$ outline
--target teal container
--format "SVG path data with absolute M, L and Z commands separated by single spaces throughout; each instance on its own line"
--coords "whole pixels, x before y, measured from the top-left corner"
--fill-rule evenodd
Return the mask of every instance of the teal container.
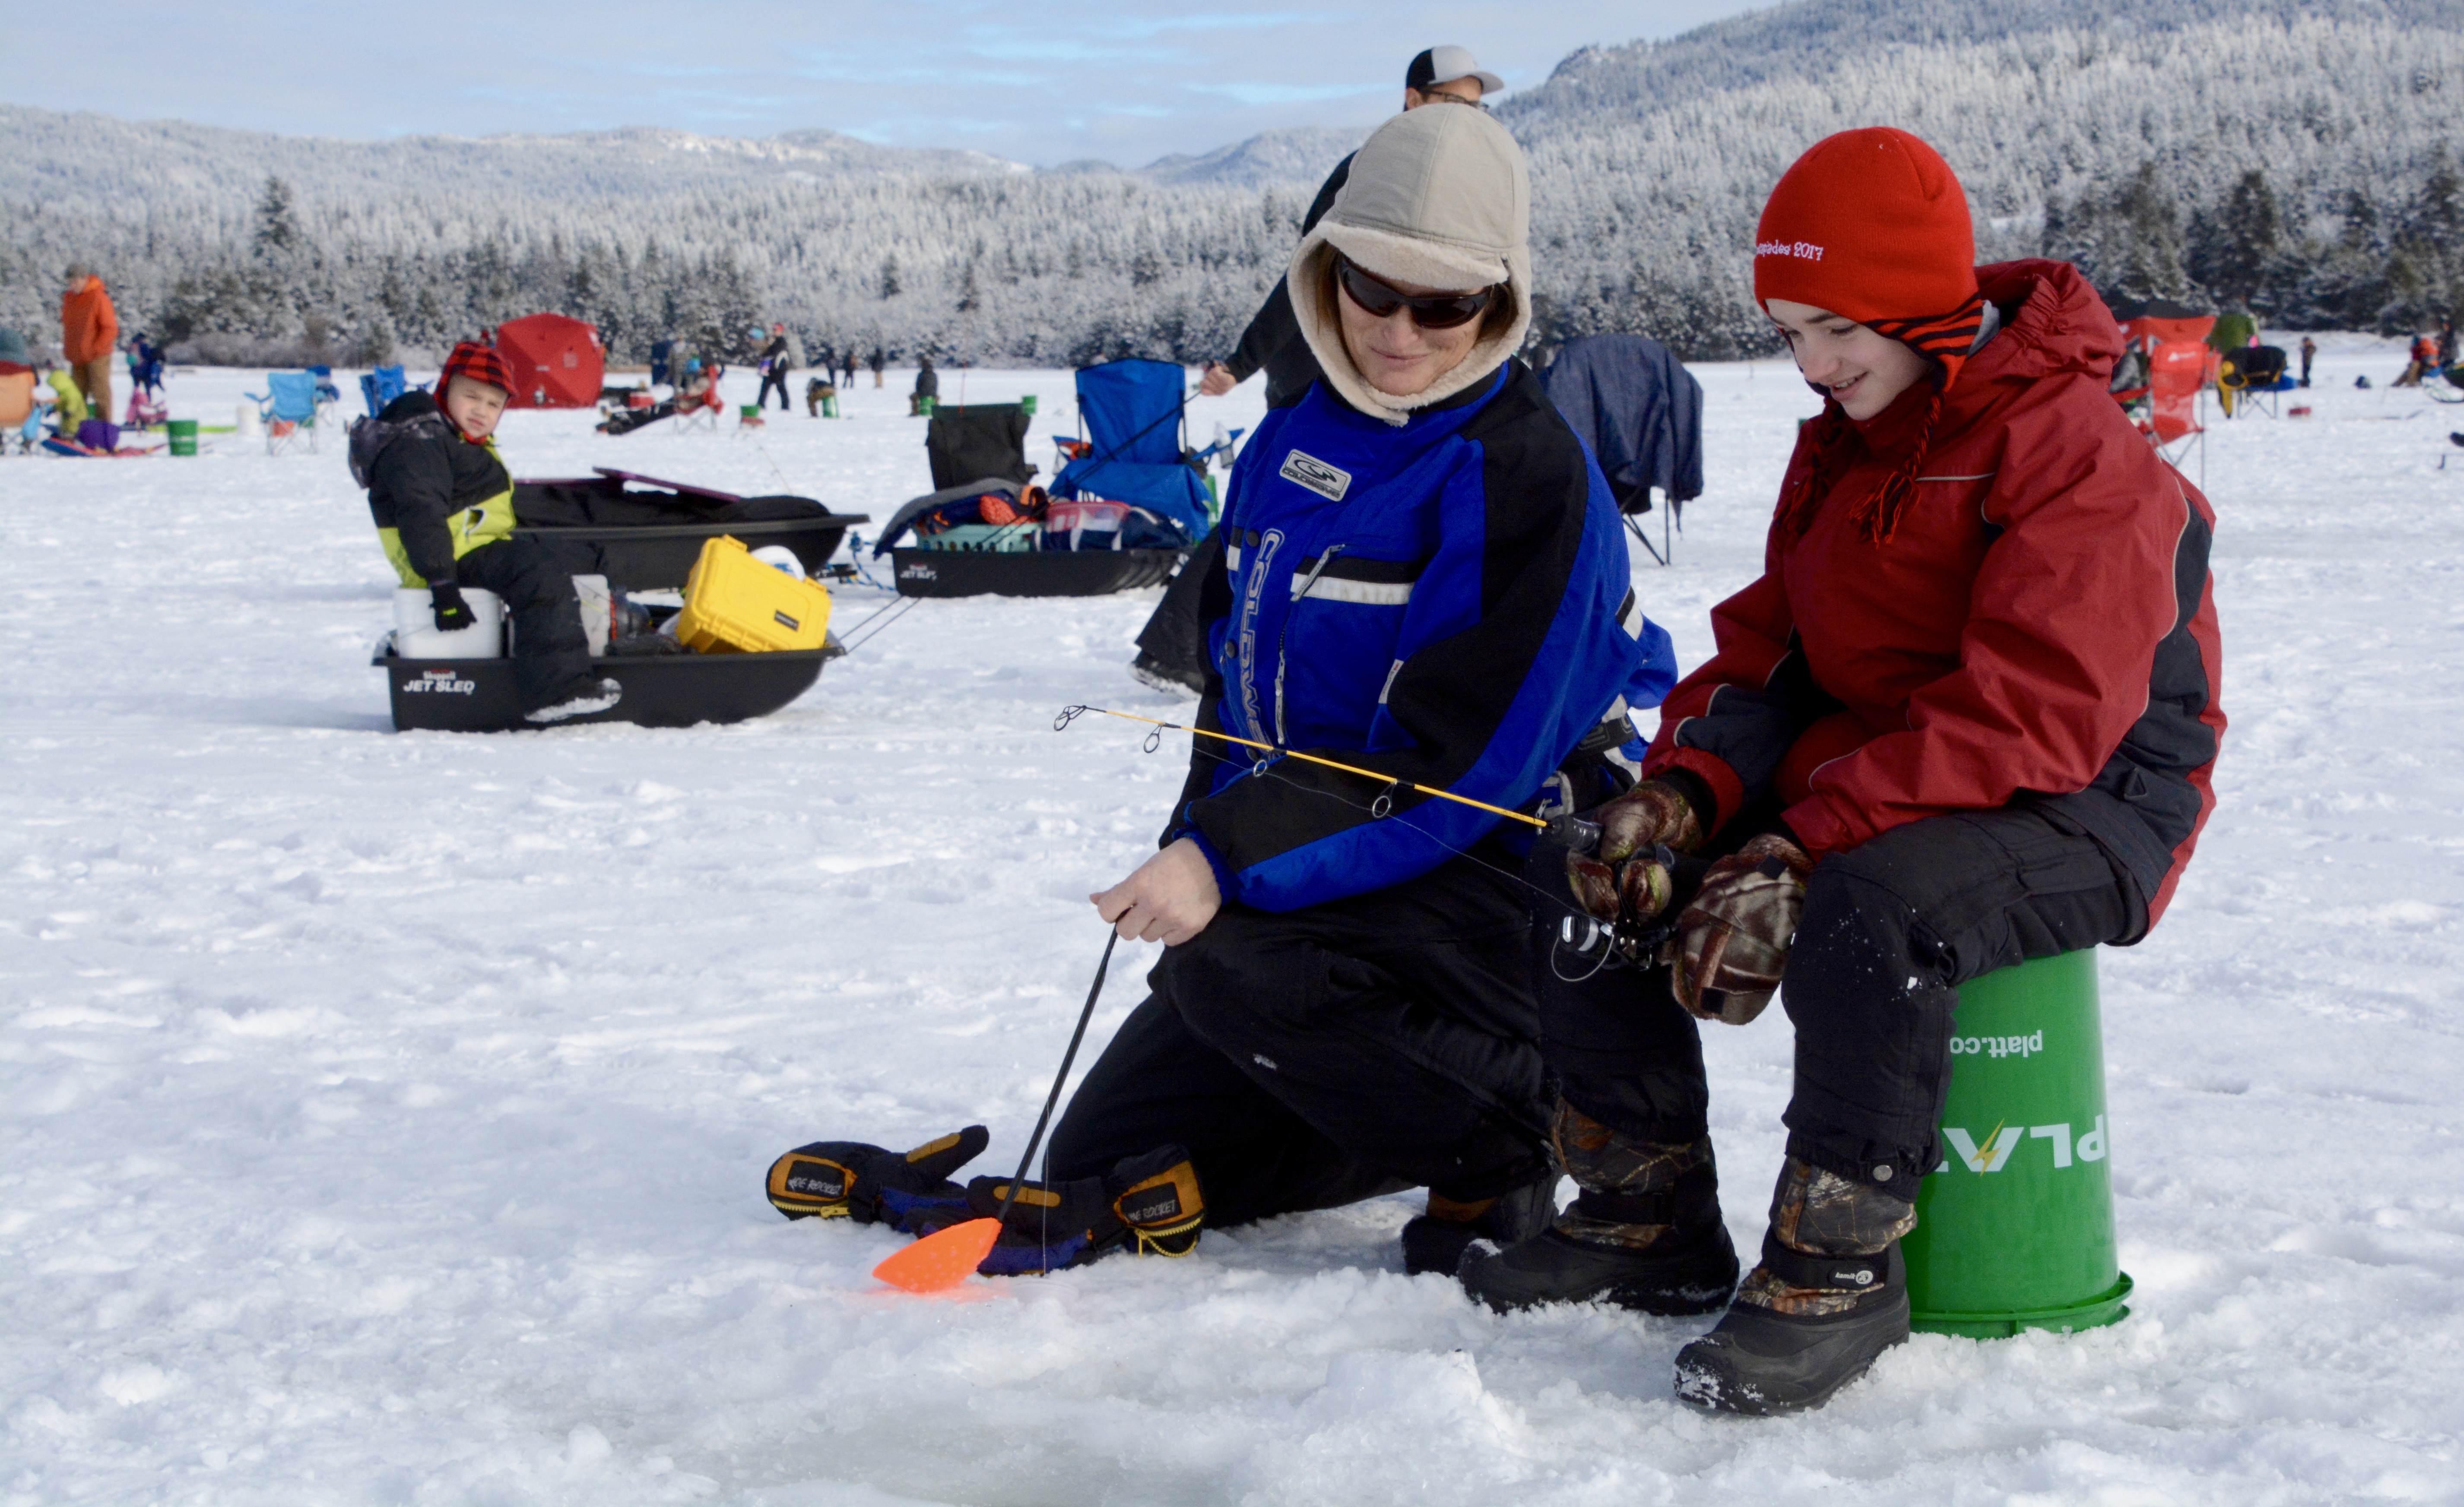
M 1962 985 L 1951 1047 L 1953 1069 L 1942 1127 L 1945 1160 L 1919 1189 L 1917 1229 L 1903 1241 L 1914 1330 L 1983 1338 L 2007 1337 L 2027 1328 L 2075 1332 L 2124 1318 L 2132 1280 L 2119 1269 L 2112 1199 L 2096 954 L 2092 948 L 2005 969 Z
M 1036 395 L 1029 394 L 1023 397 L 1021 401 L 1021 407 L 1025 414 L 1031 417 L 1036 415 L 1038 411 L 1038 400 Z
M 198 422 L 192 419 L 174 419 L 167 421 L 168 453 L 174 456 L 195 456 L 198 452 Z

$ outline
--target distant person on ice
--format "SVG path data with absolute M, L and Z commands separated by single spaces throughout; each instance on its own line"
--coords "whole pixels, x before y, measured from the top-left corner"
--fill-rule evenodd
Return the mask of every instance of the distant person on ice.
M 409 391 L 383 409 L 366 445 L 369 505 L 387 557 L 406 587 L 429 590 L 435 628 L 451 632 L 474 622 L 461 588 L 484 588 L 502 599 L 514 623 L 516 688 L 526 720 L 546 725 L 616 706 L 622 686 L 593 672 L 572 576 L 590 567 L 560 546 L 514 536 L 513 484 L 492 439 L 510 394 L 511 378 L 494 349 L 468 340 L 454 347 L 436 382 L 436 394 Z
M 761 380 L 757 399 L 757 407 L 766 408 L 769 394 L 776 388 L 781 412 L 790 411 L 786 382 L 791 366 L 787 335 L 783 323 L 773 323 L 769 341 L 760 354 L 759 363 Z
M 67 267 L 60 309 L 64 363 L 90 414 L 107 420 L 112 412 L 112 369 L 116 359 L 119 329 L 116 311 L 100 278 L 80 261 Z
M 1872 127 L 1826 138 L 1798 160 L 1771 192 L 1755 237 L 1754 295 L 1824 407 L 1798 434 L 1756 580 L 1712 610 L 1715 654 L 1669 694 L 1638 787 L 1600 811 L 1605 841 L 1560 870 L 1570 893 L 1600 919 L 1679 913 L 1669 949 L 1574 984 L 1539 974 L 1545 1039 L 1563 1092 L 1557 1137 L 1581 1193 L 1548 1234 L 1463 1267 L 1466 1288 L 1500 1308 L 1663 1292 L 1689 1280 L 1712 1290 L 1728 1242 L 1720 1226 L 1697 1019 L 1749 1021 L 1778 989 L 1794 1029 L 1794 1084 L 1767 1236 L 1722 1321 L 1677 1358 L 1679 1396 L 1705 1409 L 1764 1414 L 1817 1406 L 1909 1332 L 1900 1239 L 1914 1228 L 1918 1183 L 1937 1166 L 1958 984 L 2025 959 L 2142 939 L 2163 913 L 2214 800 L 2210 780 L 2224 729 L 2208 502 L 2139 437 L 2104 390 L 2123 339 L 2101 299 L 2068 263 L 2024 261 L 1976 268 L 1967 198 L 1947 164 L 1913 135 Z M 1655 842 L 1712 862 L 1690 899 L 1658 889 L 1669 871 L 1637 855 Z
M 939 380 L 930 356 L 926 354 L 919 359 L 919 366 L 911 396 L 911 416 L 926 412 L 927 399 L 938 404 Z
M 1289 264 L 1295 317 L 1324 374 L 1299 404 L 1270 412 L 1239 461 L 1204 601 L 1212 669 L 1198 726 L 1339 759 L 1508 809 L 1567 811 L 1624 787 L 1606 756 L 1631 736 L 1627 705 L 1653 703 L 1676 679 L 1668 639 L 1635 608 L 1623 535 L 1608 487 L 1529 368 L 1513 358 L 1531 321 L 1527 165 L 1509 135 L 1488 116 L 1457 108 L 1393 118 L 1359 150 L 1347 185 Z M 1521 865 L 1495 815 L 1405 792 L 1380 816 L 1374 782 L 1199 737 L 1156 855 L 1092 900 L 1121 936 L 1164 942 L 1148 996 L 1117 1030 L 1051 1134 L 1051 1186 L 1018 1203 L 986 1270 L 1029 1272 L 1085 1261 L 1117 1247 L 1186 1252 L 1204 1224 L 1230 1225 L 1425 1186 L 1428 1208 L 1402 1232 L 1405 1270 L 1450 1273 L 1475 1237 L 1512 1241 L 1546 1227 L 1556 1188 Z M 888 1219 L 918 1232 L 999 1207 L 1000 1179 L 959 1190 L 940 1179 L 985 1143 L 978 1126 L 904 1156 L 856 1143 L 820 1143 L 781 1160 L 837 1205 L 795 1207 L 776 1168 L 771 1191 L 782 1210 Z
M 2300 373 L 2299 385 L 2303 388 L 2310 388 L 2313 364 L 2318 347 L 2314 339 L 2305 334 L 2299 343 Z
M 1279 279 L 1226 360 L 1208 363 L 1199 386 L 1205 396 L 1221 396 L 1261 369 L 1266 373 L 1266 404 L 1271 409 L 1298 404 L 1320 374 L 1317 363 L 1298 327 L 1287 281 Z M 1206 675 L 1195 596 L 1221 544 L 1212 533 L 1194 550 L 1137 638 L 1140 651 L 1132 666 L 1133 676 L 1157 688 L 1200 691 Z M 1419 53 L 1408 63 L 1401 108 L 1405 112 L 1430 104 L 1483 106 L 1484 98 L 1506 87 L 1501 76 L 1482 69 L 1467 48 L 1442 45 Z M 1332 168 L 1303 217 L 1301 229 L 1305 238 L 1328 211 L 1347 179 L 1353 157 L 1347 155 Z

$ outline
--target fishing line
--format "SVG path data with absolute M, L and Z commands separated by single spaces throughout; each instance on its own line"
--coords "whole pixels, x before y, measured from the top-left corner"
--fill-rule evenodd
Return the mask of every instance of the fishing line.
M 1089 711 L 1150 725 L 1159 730 L 1178 731 L 1254 748 L 1273 755 L 1299 759 L 1382 783 L 1385 788 L 1367 811 L 1380 819 L 1391 814 L 1394 793 L 1404 788 L 1525 823 L 1545 833 L 1551 824 L 1545 819 L 1425 785 L 1263 741 L 1091 706 L 1067 706 L 1055 718 L 1054 731 L 1065 731 L 1077 716 Z M 1146 750 L 1153 753 L 1160 742 L 1160 732 L 1150 734 Z
M 1347 799 L 1334 792 L 1302 784 L 1273 771 L 1265 760 L 1245 766 L 1193 745 L 1193 754 L 1284 784 L 1297 791 L 1329 798 L 1378 819 L 1395 820 L 1426 838 L 1435 845 L 1520 886 L 1564 913 L 1556 935 L 1551 939 L 1550 971 L 1562 982 L 1583 984 L 1607 969 L 1636 966 L 1634 954 L 1657 948 L 1675 929 L 1672 922 L 1637 932 L 1622 931 L 1617 924 L 1601 922 L 1587 911 L 1570 906 L 1564 898 L 1516 872 L 1487 862 L 1470 849 L 1450 844 L 1399 814 L 1381 815 L 1371 808 Z M 1571 975 L 1558 963 L 1559 951 L 1570 943 L 1579 958 L 1596 949 L 1599 956 L 1586 972 Z M 1584 929 L 1580 942 L 1573 935 L 1577 922 Z M 1159 734 L 1150 734 L 1151 741 L 1159 742 Z

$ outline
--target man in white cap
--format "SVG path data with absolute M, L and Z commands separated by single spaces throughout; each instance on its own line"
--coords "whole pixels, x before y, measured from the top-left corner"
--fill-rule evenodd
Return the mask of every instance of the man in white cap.
M 1261 369 L 1266 372 L 1266 398 L 1270 409 L 1298 404 L 1322 373 L 1299 329 L 1287 283 L 1280 278 L 1227 360 L 1208 363 L 1199 385 L 1204 396 L 1221 396 Z M 1217 542 L 1211 534 L 1195 551 L 1140 633 L 1133 674 L 1157 689 L 1200 690 L 1206 678 L 1194 589 L 1211 563 Z M 1501 76 L 1480 68 L 1469 49 L 1449 45 L 1423 50 L 1407 66 L 1402 107 L 1405 113 L 1429 103 L 1451 103 L 1485 109 L 1484 97 L 1506 88 Z M 1353 159 L 1348 155 L 1333 167 L 1302 220 L 1304 237 L 1314 229 L 1347 182 Z

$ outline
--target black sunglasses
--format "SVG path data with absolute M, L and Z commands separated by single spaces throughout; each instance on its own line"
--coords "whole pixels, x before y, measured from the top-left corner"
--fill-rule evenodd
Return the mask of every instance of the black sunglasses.
M 1412 321 L 1422 329 L 1454 329 L 1481 316 L 1490 306 L 1498 290 L 1494 286 L 1469 293 L 1409 296 L 1356 266 L 1338 252 L 1334 270 L 1338 283 L 1351 299 L 1374 318 L 1386 318 L 1398 308 L 1408 308 Z

